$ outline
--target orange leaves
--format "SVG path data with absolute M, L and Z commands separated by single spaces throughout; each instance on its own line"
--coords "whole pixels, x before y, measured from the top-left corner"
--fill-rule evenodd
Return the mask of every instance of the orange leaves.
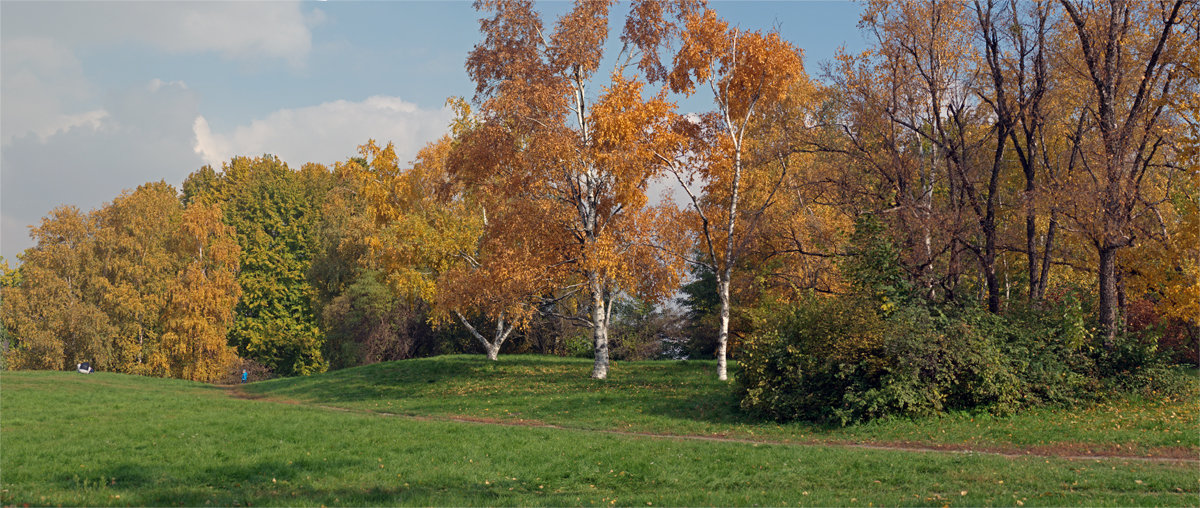
M 549 58 L 552 70 L 570 75 L 578 75 L 586 78 L 594 73 L 599 66 L 608 33 L 608 9 L 614 0 L 589 0 L 577 2 L 574 8 L 560 19 L 550 39 Z
M 646 203 L 645 188 L 648 180 L 656 174 L 663 163 L 656 158 L 656 154 L 669 152 L 677 141 L 670 128 L 674 104 L 665 99 L 665 90 L 649 101 L 642 99 L 643 83 L 616 73 L 591 111 L 589 120 L 592 127 L 592 149 L 597 166 L 614 176 L 614 199 L 638 209 Z
M 681 35 L 681 48 L 676 55 L 669 81 L 672 90 L 691 95 L 699 85 L 710 84 L 715 88 L 719 107 L 735 122 L 743 122 L 759 100 L 776 102 L 784 99 L 794 83 L 806 79 L 800 51 L 774 32 L 764 34 L 758 31 L 742 32 L 736 28 L 731 28 L 710 9 L 688 16 L 685 29 Z
M 689 95 L 694 93 L 697 85 L 709 82 L 716 71 L 716 66 L 728 59 L 732 39 L 736 36 L 736 32 L 731 31 L 727 22 L 718 18 L 715 11 L 708 8 L 699 13 L 691 15 L 686 21 L 685 28 L 681 33 L 681 47 L 674 59 L 674 67 L 669 76 L 669 82 L 673 91 Z
M 519 253 L 506 262 L 504 273 L 516 280 L 541 278 L 541 287 L 570 285 L 594 276 L 627 290 L 658 277 L 637 278 L 637 267 L 652 264 L 640 242 L 656 224 L 645 222 L 646 186 L 661 167 L 655 155 L 674 139 L 670 129 L 674 105 L 665 99 L 665 90 L 648 100 L 643 98 L 644 82 L 614 69 L 594 103 L 585 91 L 593 86 L 608 33 L 608 2 L 579 2 L 554 25 L 541 44 L 527 37 L 532 26 L 540 33 L 540 22 L 527 4 L 497 2 L 480 5 L 496 12 L 495 17 L 480 23 L 485 39 L 472 53 L 467 65 L 477 83 L 484 122 L 465 136 L 452 157 L 452 175 L 466 187 L 482 189 L 499 214 L 520 202 L 526 211 L 489 220 L 488 237 L 517 239 L 513 232 L 521 232 Z M 660 32 L 669 22 L 647 18 L 641 25 L 631 20 L 622 38 L 638 40 L 648 47 L 661 40 L 662 33 L 637 33 L 638 28 Z M 658 16 L 669 10 L 645 2 L 639 10 Z M 502 60 L 497 57 L 520 50 L 521 58 Z M 505 249 L 488 243 L 494 253 Z

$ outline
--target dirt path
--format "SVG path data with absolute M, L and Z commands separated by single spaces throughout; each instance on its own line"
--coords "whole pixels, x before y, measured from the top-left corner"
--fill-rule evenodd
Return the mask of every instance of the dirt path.
M 1194 450 L 1183 447 L 1157 449 L 1159 455 L 1137 455 L 1112 447 L 1079 443 L 1064 443 L 1048 446 L 1021 447 L 1015 446 L 973 446 L 965 444 L 922 443 L 906 442 L 861 442 L 838 440 L 814 440 L 785 441 L 753 439 L 714 435 L 667 434 L 661 433 L 571 427 L 530 420 L 506 420 L 461 416 L 437 416 L 354 409 L 273 398 L 244 392 L 239 385 L 222 386 L 229 396 L 241 399 L 302 406 L 331 411 L 398 418 L 417 421 L 465 423 L 469 424 L 579 431 L 610 435 L 686 441 L 720 442 L 778 446 L 815 446 L 923 453 L 952 453 L 990 455 L 1009 458 L 1038 457 L 1084 461 L 1116 460 L 1182 464 L 1200 464 L 1200 458 Z

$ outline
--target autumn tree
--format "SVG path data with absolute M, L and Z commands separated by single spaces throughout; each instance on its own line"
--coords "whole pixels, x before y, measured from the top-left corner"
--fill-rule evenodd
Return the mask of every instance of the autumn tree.
M 1020 199 L 1024 214 L 1024 254 L 1026 258 L 1027 299 L 1034 302 L 1042 298 L 1048 285 L 1054 243 L 1059 225 L 1057 210 L 1046 198 L 1048 188 L 1046 182 L 1059 167 L 1073 162 L 1068 158 L 1065 164 L 1052 154 L 1055 146 L 1065 144 L 1066 136 L 1054 136 L 1056 123 L 1072 124 L 1051 118 L 1055 79 L 1051 73 L 1053 29 L 1058 19 L 1052 2 L 987 1 L 974 2 L 977 31 L 982 42 L 982 68 L 987 84 L 979 93 L 995 115 L 999 135 L 1006 132 L 1011 139 L 1012 151 L 1025 179 Z M 1050 213 L 1043 230 L 1039 228 L 1047 208 Z M 1063 130 L 1070 130 L 1069 125 L 1061 125 Z
M 31 229 L 31 235 L 36 244 L 22 255 L 19 286 L 4 286 L 3 305 L 0 312 L 13 341 L 7 357 L 9 367 L 15 369 L 73 369 L 78 362 L 88 361 L 100 369 L 112 368 L 114 359 L 113 348 L 109 339 L 114 330 L 108 317 L 98 305 L 95 291 L 99 282 L 94 255 L 95 218 L 73 207 L 64 206 L 53 210 L 38 226 Z
M 467 163 L 455 165 L 451 173 L 466 185 L 486 184 L 486 191 L 512 202 L 525 201 L 528 213 L 511 217 L 528 225 L 515 226 L 530 231 L 541 228 L 557 241 L 546 249 L 557 257 L 548 275 L 558 286 L 587 295 L 588 314 L 571 316 L 591 329 L 595 353 L 592 377 L 604 379 L 609 369 L 608 332 L 612 300 L 625 290 L 656 300 L 665 296 L 678 278 L 678 263 L 664 257 L 652 245 L 666 228 L 665 210 L 647 207 L 646 189 L 650 180 L 663 170 L 654 157 L 654 144 L 663 142 L 672 106 L 661 92 L 648 99 L 643 98 L 644 82 L 625 73 L 643 43 L 632 33 L 621 35 L 627 51 L 617 56 L 617 67 L 610 73 L 599 72 L 608 36 L 609 2 L 580 1 L 560 18 L 552 30 L 546 30 L 530 1 L 479 1 L 475 6 L 491 15 L 480 21 L 484 40 L 469 53 L 466 69 L 476 84 L 475 101 L 479 104 L 482 124 L 464 142 Z M 588 94 L 599 87 L 599 96 Z
M 236 358 L 236 351 L 228 345 L 227 334 L 233 323 L 234 312 L 241 290 L 237 283 L 239 249 L 232 228 L 223 223 L 221 209 L 213 204 L 193 203 L 182 212 L 179 226 L 171 231 L 172 253 L 179 264 L 179 269 L 166 288 L 161 352 L 171 377 L 208 382 L 216 381 L 226 374 Z
M 170 287 L 179 269 L 179 261 L 173 250 L 183 208 L 176 190 L 164 182 L 143 184 L 133 191 L 124 193 L 107 206 L 96 212 L 97 228 L 95 239 L 98 302 L 115 328 L 115 335 L 111 338 L 114 349 L 113 368 L 118 371 L 142 375 L 163 376 L 168 372 L 168 363 L 161 346 L 162 324 Z
M 829 99 L 835 111 L 824 120 L 829 131 L 816 142 L 827 156 L 823 164 L 834 167 L 829 176 L 842 188 L 840 206 L 886 221 L 891 227 L 888 232 L 902 249 L 902 262 L 926 298 L 954 299 L 963 268 L 961 258 L 965 249 L 961 242 L 967 230 L 960 189 L 937 145 L 926 138 L 929 133 L 944 141 L 949 137 L 944 129 L 935 134 L 933 116 L 945 113 L 946 92 L 954 90 L 954 99 L 961 103 L 963 89 L 949 86 L 954 75 L 943 64 L 948 51 L 923 52 L 914 45 L 919 42 L 963 43 L 963 35 L 942 41 L 932 31 L 948 29 L 917 19 L 916 9 L 929 9 L 928 4 L 901 5 L 896 9 L 909 8 L 890 19 L 886 16 L 893 5 L 878 2 L 868 5 L 862 22 L 880 46 L 889 39 L 883 24 L 896 27 L 906 21 L 917 25 L 908 40 L 892 42 L 891 49 L 875 48 L 858 55 L 840 54 L 829 70 Z M 917 52 L 922 66 L 904 64 Z M 918 73 L 919 68 L 927 77 L 923 81 Z
M 356 176 L 358 193 L 366 199 L 374 226 L 364 238 L 369 253 L 368 262 L 384 272 L 396 295 L 410 303 L 419 302 L 429 305 L 433 322 L 458 321 L 482 344 L 489 359 L 495 360 L 501 347 L 514 330 L 524 324 L 532 313 L 532 298 L 546 281 L 536 271 L 520 271 L 524 267 L 538 267 L 536 252 L 525 248 L 537 235 L 505 234 L 515 222 L 507 220 L 509 211 L 502 200 L 478 195 L 450 180 L 445 166 L 454 141 L 448 135 L 421 150 L 412 168 L 401 169 L 391 144 L 381 148 L 372 141 L 360 147 L 362 164 L 354 159 L 338 169 L 349 168 Z M 484 336 L 469 316 L 495 323 L 495 332 Z M 461 115 L 456 124 L 465 129 L 469 109 L 460 109 Z M 467 108 L 464 102 L 455 102 L 459 108 Z
M 690 211 L 701 238 L 701 261 L 716 277 L 717 291 L 721 305 L 717 347 L 718 378 L 727 379 L 726 361 L 730 318 L 730 286 L 734 269 L 767 210 L 777 199 L 776 194 L 786 178 L 791 146 L 762 160 L 746 160 L 752 145 L 767 143 L 767 138 L 753 138 L 754 126 L 763 113 L 793 94 L 806 92 L 806 78 L 799 50 L 776 34 L 741 30 L 718 18 L 714 10 L 705 8 L 684 11 L 679 32 L 679 46 L 669 73 L 664 76 L 673 92 L 692 95 L 702 86 L 710 89 L 717 109 L 686 125 L 691 119 L 681 119 L 683 131 L 690 134 L 691 141 L 678 146 L 675 154 L 658 153 L 659 159 L 670 168 L 690 198 Z M 694 183 L 703 186 L 703 194 L 691 190 Z
M 1153 212 L 1162 195 L 1151 190 L 1166 185 L 1173 167 L 1163 163 L 1172 148 L 1170 132 L 1175 115 L 1170 98 L 1180 79 L 1180 60 L 1189 52 L 1197 51 L 1194 39 L 1189 45 L 1177 30 L 1182 21 L 1197 16 L 1195 3 L 1182 0 L 1167 2 L 1127 2 L 1122 0 L 1088 3 L 1060 0 L 1068 21 L 1062 41 L 1063 58 L 1080 65 L 1063 67 L 1068 79 L 1082 91 L 1074 97 L 1084 126 L 1077 144 L 1084 163 L 1082 169 L 1064 176 L 1071 204 L 1066 214 L 1089 239 L 1098 257 L 1099 321 L 1109 347 L 1118 331 L 1118 252 L 1135 244 L 1137 221 Z

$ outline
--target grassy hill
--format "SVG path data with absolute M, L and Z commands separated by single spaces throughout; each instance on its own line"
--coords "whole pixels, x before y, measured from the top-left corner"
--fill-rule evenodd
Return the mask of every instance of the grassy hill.
M 848 427 L 829 427 L 803 423 L 781 424 L 752 420 L 738 412 L 732 384 L 715 380 L 715 361 L 617 362 L 606 381 L 590 380 L 591 360 L 536 356 L 510 355 L 491 363 L 479 356 L 449 356 L 383 363 L 304 378 L 286 378 L 248 385 L 245 391 L 256 396 L 357 410 L 412 415 L 477 418 L 513 423 L 546 424 L 588 430 L 613 429 L 636 432 L 729 437 L 773 442 L 822 443 L 864 442 L 1024 453 L 1200 457 L 1200 400 L 1124 398 L 1069 411 L 1049 407 L 999 419 L 985 413 L 962 413 L 916 420 L 898 419 Z
M 845 441 L 971 444 L 1030 451 L 1041 441 L 1049 452 L 1063 440 L 1069 453 L 1118 444 L 1146 453 L 1197 453 L 1196 401 L 1149 403 L 1145 410 L 1132 400 L 1087 411 L 1045 413 L 1064 417 L 1031 430 L 1041 438 L 1025 438 L 1020 418 L 1008 420 L 960 415 L 929 421 L 887 422 L 845 429 L 747 422 L 731 409 L 727 387 L 712 379 L 710 363 L 619 363 L 605 382 L 588 380 L 589 362 L 539 357 L 503 357 L 496 365 L 475 357 L 444 357 L 382 364 L 306 378 L 276 380 L 229 389 L 196 383 L 102 373 L 0 372 L 0 503 L 7 505 L 622 505 L 1018 505 L 1195 505 L 1198 492 L 1196 464 L 1119 458 L 1075 460 L 1061 458 L 854 448 L 836 444 Z M 614 434 L 611 430 L 760 439 L 774 444 Z M 1117 421 L 1136 426 L 1133 432 L 1112 428 L 1093 433 L 1083 428 Z M 813 441 L 828 441 L 834 446 L 790 444 Z

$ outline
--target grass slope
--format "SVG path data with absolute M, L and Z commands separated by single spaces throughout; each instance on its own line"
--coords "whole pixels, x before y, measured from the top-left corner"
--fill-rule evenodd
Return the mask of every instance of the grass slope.
M 899 452 L 813 446 L 762 445 L 620 436 L 580 430 L 563 430 L 415 420 L 233 398 L 223 389 L 203 384 L 101 373 L 89 376 L 55 372 L 5 372 L 0 377 L 0 502 L 6 505 L 492 505 L 879 505 L 1185 505 L 1197 503 L 1197 474 L 1194 466 L 1120 460 L 1074 461 L 1029 457 L 1014 459 L 985 455 Z M 469 359 L 449 358 L 436 363 L 455 364 Z
M 527 421 L 583 429 L 610 429 L 657 433 L 718 436 L 790 442 L 849 442 L 894 443 L 1064 455 L 1093 453 L 1152 456 L 1200 457 L 1200 400 L 1146 400 L 1134 397 L 1071 410 L 1043 408 L 1000 419 L 987 414 L 958 413 L 942 417 L 882 421 L 842 428 L 799 423 L 782 425 L 748 419 L 737 411 L 731 385 L 715 380 L 715 362 L 621 362 L 611 368 L 608 381 L 590 380 L 591 360 L 536 356 L 504 356 L 492 363 L 480 356 L 445 356 L 371 365 L 303 378 L 278 379 L 247 386 L 247 391 L 261 396 L 347 408 L 415 415 L 460 416 L 514 422 Z

